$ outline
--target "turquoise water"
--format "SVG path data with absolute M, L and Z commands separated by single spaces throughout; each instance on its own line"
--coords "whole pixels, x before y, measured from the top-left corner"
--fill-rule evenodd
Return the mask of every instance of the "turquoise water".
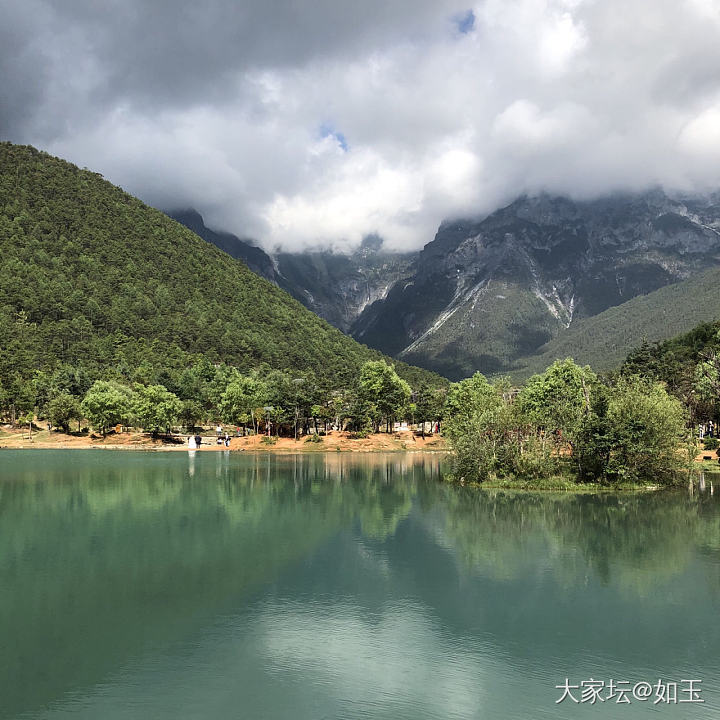
M 720 718 L 720 493 L 711 492 L 709 475 L 702 491 L 606 496 L 477 491 L 440 484 L 438 455 L 363 455 L 256 456 L 237 453 L 145 453 L 71 450 L 0 452 L 0 718 L 46 719 L 405 718 Z M 632 703 L 556 704 L 566 677 L 573 685 L 587 680 L 649 682 L 699 679 L 703 703 Z

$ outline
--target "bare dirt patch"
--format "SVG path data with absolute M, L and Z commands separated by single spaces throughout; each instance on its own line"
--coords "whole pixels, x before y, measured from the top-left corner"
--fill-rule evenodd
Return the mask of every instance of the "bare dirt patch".
M 440 435 L 417 437 L 410 431 L 374 434 L 364 438 L 355 438 L 349 432 L 332 431 L 321 437 L 322 442 L 308 442 L 309 435 L 297 439 L 282 437 L 268 439 L 264 436 L 231 437 L 229 449 L 235 451 L 270 452 L 368 452 L 447 451 L 447 445 Z M 162 437 L 153 438 L 149 433 L 130 432 L 110 433 L 105 437 L 95 434 L 76 435 L 53 431 L 34 431 L 30 440 L 27 427 L 22 429 L 5 426 L 0 429 L 0 448 L 24 449 L 28 448 L 109 449 L 180 451 L 187 451 L 187 435 L 175 435 L 172 442 Z M 224 444 L 216 445 L 216 436 L 206 435 L 199 451 L 223 451 L 227 449 Z

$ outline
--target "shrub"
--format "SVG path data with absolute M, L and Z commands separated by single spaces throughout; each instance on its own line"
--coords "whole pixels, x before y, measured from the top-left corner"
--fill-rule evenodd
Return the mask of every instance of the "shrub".
M 689 448 L 685 409 L 679 401 L 667 393 L 664 385 L 634 376 L 620 379 L 613 387 L 597 393 L 593 399 L 593 408 L 579 436 L 574 459 L 578 464 L 581 478 L 593 480 L 600 479 L 616 482 L 658 482 L 667 484 L 673 482 L 677 474 L 685 465 L 681 448 Z

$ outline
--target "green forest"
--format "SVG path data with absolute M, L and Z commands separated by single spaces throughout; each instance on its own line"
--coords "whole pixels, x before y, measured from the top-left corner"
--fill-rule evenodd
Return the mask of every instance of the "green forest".
M 279 394 L 296 414 L 299 394 L 308 408 L 340 396 L 353 395 L 364 363 L 383 361 L 382 354 L 359 344 L 316 316 L 281 290 L 173 220 L 104 180 L 101 176 L 29 147 L 0 143 L 0 413 L 12 419 L 35 411 L 56 417 L 62 426 L 79 413 L 77 406 L 97 381 L 124 393 L 161 393 L 160 387 L 181 403 L 181 416 L 188 425 L 214 416 L 230 381 L 240 375 L 261 378 L 268 388 L 263 403 L 277 406 Z M 448 383 L 440 376 L 397 362 L 397 374 L 415 388 L 442 388 Z M 158 419 L 139 414 L 151 426 Z
M 720 322 L 703 323 L 691 331 L 670 340 L 652 344 L 644 342 L 614 371 L 597 375 L 589 366 L 581 367 L 570 359 L 557 361 L 519 386 L 508 379 L 488 380 L 480 374 L 450 386 L 447 398 L 444 429 L 455 450 L 453 473 L 457 480 L 472 482 L 500 481 L 521 478 L 531 486 L 565 477 L 575 481 L 673 484 L 682 470 L 690 467 L 699 449 L 704 449 L 717 461 L 720 412 Z

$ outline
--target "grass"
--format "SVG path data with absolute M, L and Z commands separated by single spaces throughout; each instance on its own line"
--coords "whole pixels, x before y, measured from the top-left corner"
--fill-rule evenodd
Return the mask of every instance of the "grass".
M 633 483 L 629 482 L 617 483 L 591 482 L 580 482 L 576 480 L 569 474 L 557 474 L 545 478 L 495 477 L 481 483 L 474 482 L 460 483 L 454 480 L 450 474 L 446 476 L 447 481 L 471 487 L 486 489 L 500 489 L 534 491 L 561 491 L 592 494 L 607 492 L 630 492 L 647 491 L 680 486 L 685 480 L 680 481 L 675 485 L 668 485 L 645 483 Z
M 519 360 L 516 368 L 509 372 L 514 381 L 520 381 L 537 372 L 541 372 L 557 358 L 573 357 L 579 365 L 590 364 L 595 371 L 607 371 L 619 366 L 630 352 L 639 346 L 645 338 L 648 342 L 662 341 L 689 330 L 700 323 L 716 321 L 720 313 L 720 294 L 716 291 L 720 280 L 720 268 L 711 268 L 684 281 L 665 286 L 646 295 L 641 295 L 591 317 L 575 320 L 568 329 L 561 332 L 536 352 Z

